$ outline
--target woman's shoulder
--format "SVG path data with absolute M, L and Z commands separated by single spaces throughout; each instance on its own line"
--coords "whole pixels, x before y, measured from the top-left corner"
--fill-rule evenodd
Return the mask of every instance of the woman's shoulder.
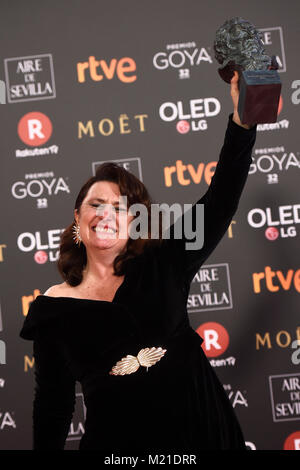
M 65 282 L 62 283 L 53 285 L 48 288 L 42 295 L 47 296 L 54 297 L 58 297 L 65 296 L 67 293 L 69 296 L 70 292 L 70 289 L 73 289 Z
M 58 317 L 65 307 L 59 298 L 67 296 L 67 287 L 65 282 L 60 284 L 52 285 L 42 294 L 38 295 L 31 303 L 29 307 L 28 312 L 24 321 L 23 326 L 20 332 L 20 337 L 31 340 L 35 338 L 36 334 L 38 328 L 42 328 L 57 324 Z M 58 298 L 51 300 L 48 298 Z

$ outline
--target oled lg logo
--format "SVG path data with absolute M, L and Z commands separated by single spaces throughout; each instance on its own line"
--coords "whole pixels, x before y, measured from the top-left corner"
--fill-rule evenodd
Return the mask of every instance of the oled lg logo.
M 250 210 L 247 217 L 248 223 L 251 227 L 255 229 L 267 226 L 265 230 L 265 236 L 268 240 L 273 241 L 280 237 L 282 238 L 295 237 L 297 233 L 295 225 L 300 223 L 300 204 L 293 204 L 289 205 L 279 206 L 275 209 L 268 207 L 264 209 L 258 208 L 254 208 Z
M 64 229 L 55 229 L 46 231 L 46 234 L 42 235 L 40 231 L 36 231 L 35 233 L 28 232 L 24 232 L 18 235 L 17 241 L 17 245 L 20 251 L 25 253 L 29 252 L 34 251 L 34 261 L 39 264 L 43 264 L 48 261 L 53 262 L 58 259 L 59 251 L 60 236 Z M 43 235 L 44 239 L 45 243 L 43 243 Z
M 206 118 L 215 117 L 220 113 L 221 107 L 220 101 L 214 97 L 210 97 L 206 98 L 192 99 L 187 103 L 182 101 L 177 101 L 176 103 L 170 102 L 162 103 L 159 108 L 159 115 L 162 121 L 167 122 L 176 121 L 176 129 L 178 133 L 185 134 L 190 131 L 205 131 L 208 127 L 208 123 Z

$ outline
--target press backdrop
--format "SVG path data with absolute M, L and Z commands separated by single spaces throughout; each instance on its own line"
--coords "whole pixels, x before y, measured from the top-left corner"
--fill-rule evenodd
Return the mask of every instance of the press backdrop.
M 34 384 L 32 342 L 21 340 L 19 333 L 31 301 L 50 286 L 62 282 L 55 265 L 61 231 L 72 222 L 75 199 L 80 188 L 102 161 L 117 161 L 142 179 L 156 202 L 194 204 L 206 191 L 217 162 L 232 105 L 229 86 L 219 78 L 213 51 L 215 31 L 227 19 L 239 16 L 251 21 L 262 31 L 266 52 L 277 57 L 282 85 L 282 100 L 276 124 L 259 125 L 249 177 L 230 228 L 191 284 L 188 308 L 191 324 L 204 339 L 203 348 L 229 396 L 243 429 L 248 449 L 300 449 L 300 344 L 299 294 L 300 290 L 299 104 L 300 99 L 299 42 L 299 2 L 266 1 L 262 2 L 167 0 L 160 2 L 138 0 L 116 1 L 43 1 L 1 1 L 0 34 L 1 207 L 0 258 L 0 449 L 32 449 L 32 404 Z M 84 430 L 85 409 L 81 390 L 78 384 L 76 408 L 65 449 L 76 449 Z

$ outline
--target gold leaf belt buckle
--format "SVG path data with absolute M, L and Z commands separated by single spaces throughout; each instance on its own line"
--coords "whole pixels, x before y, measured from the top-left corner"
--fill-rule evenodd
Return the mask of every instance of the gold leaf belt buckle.
M 147 372 L 148 368 L 155 364 L 163 357 L 167 350 L 160 347 L 153 347 L 151 348 L 145 348 L 140 350 L 137 356 L 128 355 L 124 357 L 114 365 L 109 373 L 111 375 L 120 375 L 131 374 L 137 371 L 140 366 L 146 367 Z

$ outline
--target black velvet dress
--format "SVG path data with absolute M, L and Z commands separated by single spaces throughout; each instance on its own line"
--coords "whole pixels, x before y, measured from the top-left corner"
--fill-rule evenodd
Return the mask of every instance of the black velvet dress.
M 201 347 L 202 339 L 190 326 L 186 307 L 190 284 L 196 273 L 224 235 L 237 209 L 242 190 L 246 181 L 251 160 L 251 151 L 256 137 L 256 127 L 247 130 L 235 124 L 231 115 L 216 171 L 205 195 L 197 202 L 205 204 L 204 246 L 198 250 L 185 250 L 186 239 L 165 239 L 161 246 L 152 246 L 128 263 L 123 284 L 118 289 L 112 302 L 40 295 L 32 302 L 20 334 L 22 338 L 32 340 L 35 360 L 35 393 L 33 405 L 33 449 L 63 449 L 69 429 L 75 402 L 75 384 L 78 380 L 82 387 L 86 409 L 85 433 L 80 441 L 79 450 L 97 450 L 107 452 L 195 451 L 219 449 L 245 449 L 244 438 L 229 399 Z M 140 350 L 149 347 L 166 348 L 164 356 L 148 369 L 141 365 L 134 373 L 122 375 L 110 375 L 111 368 L 126 355 L 137 356 Z M 195 204 L 192 210 L 195 215 Z

